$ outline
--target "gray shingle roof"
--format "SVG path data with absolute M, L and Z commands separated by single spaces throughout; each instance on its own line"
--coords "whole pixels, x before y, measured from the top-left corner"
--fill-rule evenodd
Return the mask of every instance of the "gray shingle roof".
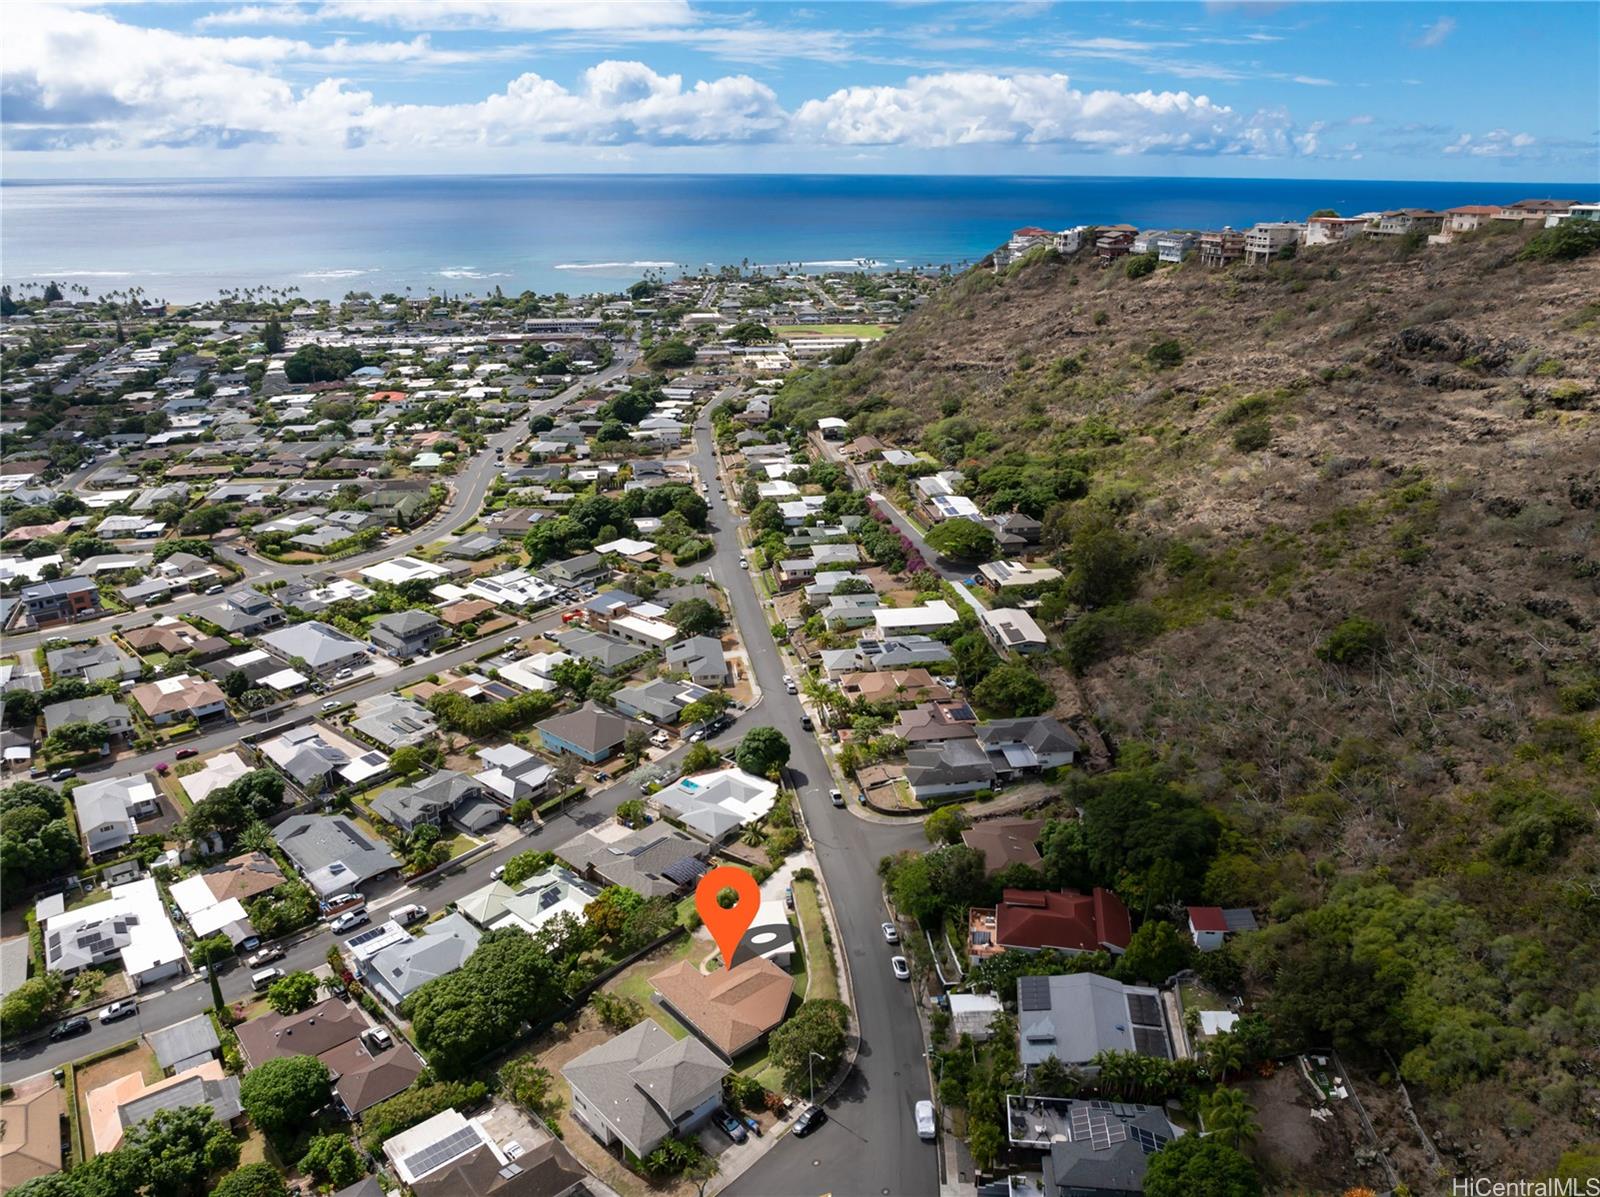
M 399 861 L 385 848 L 365 835 L 351 820 L 342 816 L 294 815 L 274 829 L 274 838 L 319 894 L 327 895 L 355 888 L 370 878 L 399 867 Z
M 673 1119 L 688 1112 L 673 1105 L 721 1078 L 729 1069 L 693 1035 L 676 1041 L 654 1021 L 647 1018 L 626 1031 L 573 1059 L 562 1069 L 563 1077 L 634 1144 L 653 1143 L 673 1131 Z
M 208 1015 L 199 1015 L 164 1028 L 148 1032 L 145 1037 L 163 1068 L 172 1068 L 175 1064 L 195 1056 L 208 1054 L 219 1049 L 220 1041 L 213 1023 Z

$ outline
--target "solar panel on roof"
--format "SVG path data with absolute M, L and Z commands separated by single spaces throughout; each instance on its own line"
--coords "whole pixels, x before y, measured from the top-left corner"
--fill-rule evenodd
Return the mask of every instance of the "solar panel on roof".
M 696 858 L 690 857 L 683 860 L 672 863 L 663 870 L 663 875 L 668 879 L 681 884 L 687 884 L 695 880 L 708 871 L 708 865 Z
M 453 1132 L 444 1138 L 405 1158 L 402 1163 L 412 1176 L 420 1177 L 473 1150 L 480 1142 L 477 1127 L 469 1125 Z
M 1154 1154 L 1170 1141 L 1169 1137 L 1141 1127 L 1132 1127 L 1131 1134 L 1145 1155 Z
M 1162 1025 L 1158 1002 L 1152 994 L 1127 993 L 1127 1000 L 1130 1016 L 1135 1024 L 1151 1027 L 1158 1027 Z
M 1023 976 L 1018 979 L 1018 1005 L 1020 1011 L 1047 1010 L 1051 1007 L 1048 976 Z
M 359 933 L 346 941 L 346 947 L 355 947 L 388 934 L 387 927 L 379 926 Z
M 1139 1054 L 1167 1059 L 1170 1054 L 1165 1033 L 1161 1029 L 1147 1027 L 1133 1026 L 1134 1047 Z

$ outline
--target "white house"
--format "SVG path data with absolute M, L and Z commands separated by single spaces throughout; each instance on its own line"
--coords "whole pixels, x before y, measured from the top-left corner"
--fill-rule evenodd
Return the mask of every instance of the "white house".
M 111 887 L 109 900 L 52 915 L 44 920 L 44 942 L 47 971 L 70 975 L 84 968 L 118 958 L 136 988 L 178 975 L 184 966 L 183 950 L 153 878 L 147 878 Z
M 656 793 L 651 799 L 663 812 L 712 843 L 718 842 L 747 824 L 765 816 L 775 804 L 780 789 L 775 783 L 736 768 L 732 768 L 683 778 Z
M 877 607 L 871 610 L 872 619 L 881 638 L 909 633 L 929 633 L 959 622 L 959 615 L 945 600 L 939 599 L 916 607 L 898 608 Z
M 136 820 L 156 816 L 160 810 L 155 787 L 145 773 L 84 783 L 73 791 L 73 803 L 89 856 L 94 857 L 123 848 L 138 834 Z

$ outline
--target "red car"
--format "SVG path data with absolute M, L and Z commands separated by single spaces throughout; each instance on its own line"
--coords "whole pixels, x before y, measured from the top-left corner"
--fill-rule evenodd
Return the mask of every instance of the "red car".
M 183 748 L 176 751 L 175 755 L 176 759 L 181 760 L 189 759 L 198 755 L 198 750 L 193 748 Z

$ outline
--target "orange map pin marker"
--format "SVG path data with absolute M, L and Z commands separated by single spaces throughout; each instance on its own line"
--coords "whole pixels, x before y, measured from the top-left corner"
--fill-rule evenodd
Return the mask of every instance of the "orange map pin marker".
M 753 876 L 743 868 L 725 865 L 712 869 L 701 878 L 695 893 L 696 910 L 711 933 L 726 967 L 730 967 L 736 949 L 758 913 L 760 902 L 759 888 Z M 738 897 L 735 905 L 725 910 L 718 902 L 718 896 L 724 888 L 732 888 Z

